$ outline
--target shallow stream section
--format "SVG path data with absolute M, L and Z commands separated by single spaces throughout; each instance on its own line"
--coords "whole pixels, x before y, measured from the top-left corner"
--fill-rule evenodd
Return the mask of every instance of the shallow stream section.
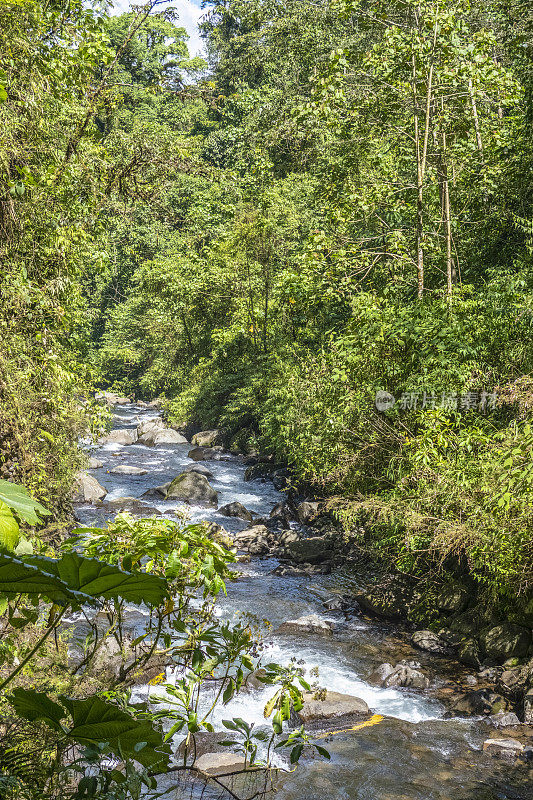
M 494 733 L 484 720 L 444 719 L 444 707 L 430 697 L 404 689 L 381 689 L 368 684 L 365 679 L 380 663 L 406 657 L 395 627 L 376 624 L 357 617 L 349 618 L 324 610 L 323 600 L 343 590 L 357 579 L 342 571 L 328 575 L 293 577 L 273 575 L 277 560 L 268 558 L 237 565 L 241 576 L 228 586 L 228 596 L 220 601 L 218 612 L 224 619 L 237 620 L 243 613 L 272 624 L 262 662 L 288 663 L 292 658 L 305 662 L 305 669 L 318 668 L 319 682 L 325 688 L 365 699 L 372 711 L 385 717 L 380 723 L 360 730 L 329 735 L 321 743 L 331 752 L 331 761 L 304 758 L 295 772 L 282 777 L 276 796 L 280 800 L 533 800 L 533 789 L 525 768 L 490 758 L 481 751 L 482 742 Z M 191 464 L 188 445 L 156 446 L 107 444 L 90 452 L 105 465 L 92 473 L 108 492 L 106 502 L 125 497 L 141 498 L 146 491 L 171 480 Z M 235 457 L 226 460 L 203 462 L 214 474 L 209 483 L 219 492 L 219 507 L 236 500 L 258 515 L 268 516 L 274 505 L 284 499 L 270 482 L 244 482 L 244 465 Z M 216 729 L 222 729 L 221 720 L 236 716 L 264 725 L 263 709 L 272 687 L 244 692 L 227 706 L 216 710 L 212 720 Z M 305 635 L 280 636 L 274 632 L 282 622 L 313 613 L 335 624 L 333 636 Z M 247 523 L 198 507 L 187 507 L 191 521 L 210 520 L 233 532 L 246 528 Z M 131 428 L 157 414 L 132 405 L 116 408 L 115 428 Z M 84 525 L 102 525 L 110 512 L 86 504 L 78 507 L 78 518 Z M 111 469 L 118 464 L 146 468 L 147 475 L 136 476 L 109 474 Z M 180 505 L 151 498 L 145 501 L 170 518 Z M 161 694 L 161 687 L 136 687 L 134 699 L 146 699 L 152 694 Z M 137 614 L 137 625 L 142 626 L 142 615 Z M 174 792 L 168 798 L 182 799 Z

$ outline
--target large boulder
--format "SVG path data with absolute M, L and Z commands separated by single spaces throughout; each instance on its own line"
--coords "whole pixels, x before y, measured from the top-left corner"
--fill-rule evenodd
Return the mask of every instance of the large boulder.
M 88 469 L 95 470 L 93 469 L 98 469 L 103 467 L 103 463 L 97 459 L 93 457 L 89 457 L 88 464 Z
M 330 691 L 326 691 L 324 699 L 316 699 L 314 694 L 310 692 L 304 693 L 304 705 L 297 715 L 301 723 L 305 725 L 314 725 L 342 720 L 344 722 L 352 718 L 360 718 L 366 716 L 370 713 L 369 707 L 364 700 L 353 696 Z
M 220 743 L 227 740 L 228 736 L 227 731 L 219 732 L 211 732 L 203 730 L 198 732 L 191 736 L 188 742 L 186 737 L 178 746 L 176 753 L 182 761 L 187 751 L 188 762 L 189 764 L 194 755 L 197 760 L 206 753 L 228 753 L 228 747 Z
M 281 502 L 276 504 L 269 514 L 269 524 L 286 528 L 289 526 L 292 516 L 290 508 L 287 502 Z
M 272 533 L 263 525 L 257 525 L 234 535 L 234 543 L 238 549 L 242 549 L 246 548 L 253 555 L 259 556 L 267 554 L 270 550 L 270 546 L 272 539 Z
M 285 551 L 288 558 L 298 563 L 307 563 L 316 564 L 331 559 L 333 552 L 332 542 L 330 538 L 325 535 L 320 537 L 313 537 L 305 539 L 299 539 L 288 544 Z
M 278 634 L 307 634 L 332 635 L 332 625 L 327 621 L 323 619 L 316 614 L 310 614 L 294 620 L 290 620 L 282 624 L 277 631 Z
M 165 427 L 165 423 L 161 417 L 157 417 L 151 419 L 145 420 L 137 426 L 137 431 L 139 438 L 140 438 L 149 433 L 161 430 Z
M 76 488 L 71 499 L 75 502 L 79 502 L 94 503 L 103 499 L 107 494 L 106 490 L 94 477 L 83 472 L 79 472 L 75 477 Z
M 467 637 L 461 640 L 457 650 L 457 654 L 460 662 L 466 665 L 478 669 L 481 664 L 481 656 L 479 644 L 475 639 Z
M 220 753 L 210 752 L 203 755 L 195 761 L 194 765 L 196 769 L 208 775 L 219 776 L 229 775 L 245 769 L 245 760 L 243 756 L 232 753 Z
M 224 506 L 219 509 L 219 513 L 225 516 L 230 517 L 235 517 L 243 519 L 251 522 L 253 518 L 252 514 L 240 503 L 235 501 Z
M 207 478 L 213 477 L 213 473 L 209 469 L 203 465 L 199 464 L 193 464 L 188 466 L 184 471 L 187 472 L 195 472 L 205 476 Z
M 483 744 L 483 752 L 491 756 L 503 759 L 507 761 L 515 761 L 522 753 L 524 749 L 524 745 L 516 739 L 508 738 L 504 739 L 488 739 Z
M 138 437 L 136 429 L 114 429 L 107 436 L 103 437 L 100 441 L 101 444 L 131 445 L 137 443 Z
M 206 447 L 196 447 L 189 451 L 188 456 L 190 458 L 194 461 L 198 461 L 219 460 L 222 449 L 221 447 L 214 447 L 210 448 Z
M 298 518 L 301 524 L 307 525 L 313 522 L 313 520 L 317 517 L 319 509 L 319 502 L 310 502 L 304 501 L 298 505 L 296 510 Z
M 172 481 L 166 495 L 166 499 L 176 499 L 184 501 L 190 504 L 216 508 L 218 504 L 218 492 L 215 491 L 204 476 L 194 472 L 184 472 Z
M 397 664 L 393 671 L 386 676 L 382 682 L 382 686 L 389 687 L 403 687 L 422 690 L 429 688 L 430 682 L 426 675 L 423 674 L 419 668 L 420 665 L 415 662 L 404 662 Z
M 411 640 L 414 646 L 427 652 L 438 655 L 450 655 L 454 650 L 440 637 L 434 632 L 427 630 L 420 630 L 413 633 Z
M 399 578 L 388 581 L 356 595 L 356 599 L 363 610 L 381 617 L 398 620 L 407 616 L 413 602 L 413 586 L 408 582 Z
M 189 444 L 188 440 L 181 433 L 169 428 L 161 430 L 155 434 L 154 441 L 155 446 L 167 444 Z
M 187 439 L 180 433 L 170 428 L 166 428 L 163 426 L 148 428 L 139 438 L 139 443 L 149 447 L 153 447 L 158 445 L 171 444 L 188 444 Z
M 110 470 L 110 474 L 118 474 L 136 476 L 140 476 L 148 474 L 148 470 L 140 468 L 133 466 L 123 465 L 119 465 Z
M 197 433 L 192 437 L 191 442 L 195 447 L 213 447 L 218 445 L 222 445 L 222 436 L 219 430 L 211 430 L 209 431 L 204 431 Z
M 480 689 L 465 693 L 457 697 L 452 706 L 453 711 L 455 715 L 462 716 L 478 715 L 490 716 L 494 715 L 501 711 L 507 711 L 509 707 L 507 700 L 502 696 L 487 689 Z
M 496 626 L 487 628 L 481 632 L 480 643 L 482 649 L 487 656 L 501 663 L 508 659 L 513 657 L 522 658 L 527 655 L 531 641 L 531 631 L 520 626 L 510 623 L 504 623 Z

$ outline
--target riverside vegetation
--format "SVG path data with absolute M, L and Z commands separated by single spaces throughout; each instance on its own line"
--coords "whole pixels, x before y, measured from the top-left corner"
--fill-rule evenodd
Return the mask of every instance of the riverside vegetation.
M 166 421 L 186 434 L 215 429 L 219 439 L 197 443 L 250 457 L 254 476 L 276 474 L 290 501 L 319 500 L 318 529 L 336 552 L 370 563 L 381 580 L 359 599 L 368 610 L 440 630 L 451 614 L 470 613 L 467 664 L 487 657 L 520 671 L 520 704 L 528 690 L 533 614 L 533 13 L 527 0 L 327 0 L 217 0 L 203 3 L 206 58 L 190 57 L 176 11 L 156 1 L 112 17 L 103 4 L 68 0 L 13 0 L 0 4 L 0 329 L 0 591 L 2 595 L 0 793 L 7 797 L 140 797 L 173 769 L 169 742 L 175 733 L 209 732 L 210 721 L 198 714 L 201 693 L 217 681 L 214 703 L 228 703 L 254 668 L 261 637 L 250 624 L 230 628 L 216 619 L 215 601 L 231 578 L 235 552 L 206 526 L 121 517 L 72 541 L 71 500 L 75 477 L 87 462 L 78 440 L 104 431 L 108 415 L 92 395 L 101 387 L 149 401 L 161 397 Z M 247 767 L 257 761 L 268 785 L 272 749 L 309 690 L 298 669 L 273 666 L 262 677 L 278 687 L 269 714 L 271 732 L 255 731 L 240 717 L 227 722 Z M 170 712 L 127 705 L 134 680 L 161 675 L 160 652 L 183 669 Z M 65 618 L 84 613 L 89 634 L 78 662 L 72 664 Z M 147 633 L 132 639 L 125 630 L 125 608 L 132 603 L 148 607 Z M 294 763 L 315 744 L 298 727 L 280 741 Z M 121 669 L 112 677 L 100 669 L 111 640 L 120 655 Z M 498 642 L 488 641 L 483 628 L 504 630 Z

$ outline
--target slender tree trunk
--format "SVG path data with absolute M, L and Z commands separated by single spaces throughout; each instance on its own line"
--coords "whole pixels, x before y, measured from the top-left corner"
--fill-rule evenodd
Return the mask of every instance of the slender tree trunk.
M 477 146 L 481 156 L 482 163 L 484 163 L 484 154 L 479 121 L 477 106 L 472 80 L 469 78 L 469 92 L 472 109 L 474 125 L 475 129 Z
M 418 299 L 422 298 L 424 290 L 424 277 L 423 222 L 423 203 L 424 199 L 423 182 L 422 161 L 420 140 L 419 117 L 417 86 L 416 59 L 416 55 L 413 53 L 413 70 L 412 83 L 414 114 L 414 134 L 415 150 L 417 166 L 417 196 L 416 219 L 416 243 L 417 265 L 417 287 Z

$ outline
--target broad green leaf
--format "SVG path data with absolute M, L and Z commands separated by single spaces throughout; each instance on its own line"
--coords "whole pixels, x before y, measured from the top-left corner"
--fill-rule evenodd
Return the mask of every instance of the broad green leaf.
M 94 602 L 92 597 L 72 590 L 61 580 L 56 576 L 20 559 L 5 553 L 0 553 L 0 593 L 10 596 L 21 594 L 45 598 L 62 606 L 69 604 L 79 605 Z
M 88 559 L 74 552 L 64 554 L 58 561 L 41 556 L 28 557 L 25 561 L 47 572 L 55 575 L 72 590 L 93 597 L 100 597 L 107 599 L 120 598 L 137 604 L 144 603 L 155 606 L 161 604 L 168 596 L 168 588 L 165 580 L 158 576 L 141 573 L 129 573 L 113 565 L 109 565 L 95 559 Z
M 4 503 L 22 519 L 31 525 L 36 525 L 42 521 L 40 516 L 47 516 L 51 513 L 42 505 L 31 497 L 25 487 L 19 485 L 5 480 L 0 480 L 0 501 Z
M 6 550 L 10 552 L 13 552 L 18 543 L 20 536 L 20 531 L 19 526 L 12 512 L 5 502 L 0 501 L 0 549 Z
M 49 698 L 45 693 L 41 693 L 34 690 L 28 690 L 17 687 L 8 698 L 15 709 L 18 715 L 30 721 L 41 720 L 56 730 L 62 731 L 61 721 L 66 717 L 66 712 L 63 707 Z
M 105 741 L 113 753 L 121 759 L 129 757 L 137 761 L 145 767 L 162 771 L 168 766 L 171 752 L 169 744 L 164 742 L 163 733 L 153 727 L 150 720 L 137 718 L 127 712 L 97 696 L 93 696 L 83 700 L 60 697 L 61 701 L 71 714 L 73 722 L 69 732 L 70 738 L 84 745 L 94 745 Z

